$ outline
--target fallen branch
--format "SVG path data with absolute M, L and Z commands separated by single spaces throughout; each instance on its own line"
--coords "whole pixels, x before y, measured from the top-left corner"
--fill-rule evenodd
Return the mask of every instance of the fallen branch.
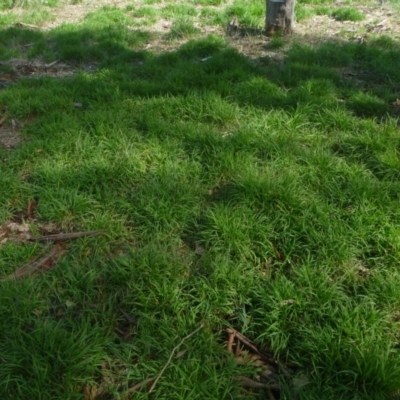
M 62 241 L 84 237 L 92 236 L 96 236 L 102 233 L 104 231 L 100 230 L 96 230 L 98 231 L 75 232 L 71 233 L 63 233 L 47 235 L 45 236 L 33 237 L 28 240 L 32 241 L 46 242 L 51 241 Z
M 229 334 L 227 345 L 227 351 L 230 353 L 232 353 L 232 347 L 235 337 L 235 333 L 233 332 L 228 332 Z
M 30 24 L 22 23 L 23 22 L 18 22 L 14 24 L 14 26 L 18 27 L 34 29 L 40 29 L 39 26 Z
M 48 64 L 45 64 L 45 68 L 50 68 L 57 64 L 60 60 L 56 60 Z
M 0 281 L 0 282 L 4 282 L 12 280 L 16 280 L 39 273 L 49 270 L 55 266 L 57 262 L 60 257 L 65 251 L 64 247 L 60 244 L 56 244 L 46 255 L 40 258 L 38 256 L 34 258 L 31 262 L 21 267 L 16 270 L 11 274 L 5 278 Z
M 198 327 L 198 328 L 182 339 L 178 345 L 174 347 L 174 348 L 171 353 L 167 362 L 164 366 L 159 374 L 154 381 L 149 390 L 150 394 L 154 389 L 158 381 L 161 377 L 170 363 L 174 354 L 186 340 L 193 336 L 197 333 L 203 328 L 204 324 L 203 324 Z
M 260 356 L 260 357 L 265 358 L 265 354 L 264 354 L 259 350 L 257 348 L 252 342 L 252 341 L 242 334 L 236 330 L 232 328 L 226 328 L 226 332 L 227 331 L 229 335 L 234 335 L 237 339 L 248 347 Z
M 146 385 L 155 379 L 156 378 L 148 378 L 143 381 L 137 384 L 130 388 L 126 391 L 125 390 L 125 394 L 131 394 L 137 391 L 142 387 Z
M 252 341 L 239 332 L 232 328 L 227 328 L 226 331 L 227 331 L 229 335 L 233 335 L 242 343 L 248 347 L 266 361 L 270 363 L 277 364 L 277 362 L 270 357 L 269 357 L 264 353 L 259 350 L 253 343 Z
M 258 389 L 271 389 L 280 390 L 280 385 L 278 384 L 274 384 L 268 383 L 270 384 L 258 382 L 244 376 L 239 376 L 235 378 L 235 380 L 240 381 L 243 387 Z

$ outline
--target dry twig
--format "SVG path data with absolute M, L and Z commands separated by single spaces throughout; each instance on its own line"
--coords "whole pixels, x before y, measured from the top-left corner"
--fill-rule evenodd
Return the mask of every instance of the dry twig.
M 252 342 L 239 332 L 232 328 L 227 328 L 226 330 L 231 336 L 231 334 L 244 344 L 254 351 L 254 352 L 258 354 L 259 352 L 259 350 L 254 346 Z
M 170 363 L 172 359 L 174 354 L 186 340 L 193 336 L 197 333 L 203 328 L 204 324 L 202 324 L 192 332 L 181 340 L 179 344 L 175 346 L 171 353 L 167 362 L 164 366 L 159 374 L 154 381 L 149 390 L 150 394 L 154 389 L 158 381 L 161 377 Z
M 49 270 L 56 265 L 57 261 L 60 257 L 65 251 L 64 247 L 60 244 L 56 244 L 47 254 L 40 258 L 36 257 L 27 264 L 21 267 L 16 270 L 11 274 L 0 281 L 0 282 L 4 282 L 12 280 L 17 280 L 29 276 L 42 272 Z
M 239 376 L 235 378 L 235 379 L 241 382 L 242 386 L 244 387 L 258 389 L 272 389 L 279 390 L 280 388 L 279 384 L 264 383 L 258 382 L 244 376 Z
M 233 332 L 228 332 L 229 334 L 227 345 L 227 351 L 230 353 L 232 353 L 232 348 L 233 342 L 235 338 L 235 333 Z
M 25 28 L 36 29 L 40 29 L 39 26 L 30 24 L 22 23 L 23 22 L 18 22 L 14 24 L 17 27 Z
M 140 389 L 140 388 L 144 386 L 152 381 L 154 381 L 155 378 L 148 378 L 130 388 L 124 393 L 127 394 L 131 394 L 135 392 Z
M 50 68 L 57 64 L 60 60 L 56 60 L 50 63 L 46 64 L 45 63 L 45 68 Z
M 96 230 L 98 231 L 75 232 L 69 233 L 63 233 L 47 235 L 45 236 L 33 237 L 28 240 L 33 241 L 46 242 L 51 241 L 64 241 L 66 240 L 78 238 L 92 236 L 96 236 L 102 233 L 104 231 L 100 230 Z
M 236 339 L 248 347 L 262 358 L 270 363 L 276 364 L 276 361 L 267 356 L 266 354 L 262 352 L 254 345 L 252 341 L 239 332 L 232 328 L 227 328 L 226 330 L 230 336 L 232 333 Z

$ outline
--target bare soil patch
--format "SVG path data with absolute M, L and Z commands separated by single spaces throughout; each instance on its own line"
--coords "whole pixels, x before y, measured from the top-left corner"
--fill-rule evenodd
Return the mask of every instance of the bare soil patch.
M 271 57 L 277 60 L 282 60 L 285 52 L 293 41 L 312 45 L 316 45 L 329 39 L 336 39 L 363 42 L 367 42 L 370 38 L 385 34 L 396 40 L 400 40 L 400 20 L 397 12 L 388 4 L 378 2 L 367 5 L 351 5 L 364 14 L 366 18 L 362 21 L 338 21 L 328 15 L 315 15 L 300 21 L 296 23 L 294 36 L 285 39 L 285 45 L 272 50 L 269 45 L 271 39 L 265 36 L 262 30 L 248 29 L 242 25 L 236 32 L 232 32 L 229 27 L 209 26 L 194 18 L 194 24 L 205 35 L 210 33 L 226 36 L 229 44 L 250 58 Z M 81 23 L 88 13 L 95 11 L 107 5 L 123 9 L 128 6 L 135 6 L 139 8 L 144 5 L 141 1 L 117 0 L 85 0 L 80 4 L 65 4 L 51 10 L 53 19 L 42 24 L 40 29 L 47 30 L 52 29 L 65 23 Z M 155 52 L 172 51 L 189 39 L 176 40 L 172 42 L 165 38 L 163 34 L 168 33 L 172 25 L 172 20 L 160 18 L 154 24 L 138 28 L 133 26 L 131 29 L 138 29 L 151 32 L 156 34 L 153 40 L 143 47 Z M 341 0 L 337 0 L 334 7 L 342 7 L 347 5 Z M 18 15 L 27 11 L 15 8 L 11 11 Z M 152 4 L 151 7 L 157 8 L 164 7 L 167 3 Z M 231 3 L 227 2 L 221 6 L 212 8 L 222 9 Z M 58 76 L 62 75 L 60 66 L 56 66 Z M 195 7 L 201 9 L 200 5 Z
M 8 150 L 10 150 L 14 148 L 23 140 L 21 136 L 17 127 L 13 127 L 12 124 L 8 124 L 0 127 L 0 146 Z

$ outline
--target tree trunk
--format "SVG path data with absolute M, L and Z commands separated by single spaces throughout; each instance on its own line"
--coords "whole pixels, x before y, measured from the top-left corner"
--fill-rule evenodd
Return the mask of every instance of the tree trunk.
M 277 33 L 280 33 L 284 35 L 290 34 L 293 32 L 294 24 L 294 16 L 295 0 L 266 0 L 267 5 L 266 26 L 266 33 L 269 37 Z

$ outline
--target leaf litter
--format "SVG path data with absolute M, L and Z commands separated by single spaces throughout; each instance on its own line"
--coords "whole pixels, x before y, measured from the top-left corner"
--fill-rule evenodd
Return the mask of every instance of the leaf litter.
M 281 397 L 281 387 L 283 380 L 290 388 L 295 398 L 299 389 L 309 383 L 308 378 L 304 375 L 298 375 L 295 370 L 276 359 L 270 351 L 258 348 L 255 343 L 241 333 L 232 328 L 225 328 L 228 335 L 226 347 L 228 353 L 233 356 L 237 364 L 249 364 L 257 368 L 257 372 L 253 377 L 241 376 L 234 377 L 241 385 L 245 389 L 253 391 L 259 391 L 263 398 L 275 399 Z
M 42 256 L 37 256 L 32 259 L 26 264 L 20 267 L 11 274 L 4 278 L 0 282 L 4 282 L 13 280 L 17 280 L 38 274 L 43 272 L 48 271 L 54 267 L 57 263 L 58 259 L 64 254 L 66 250 L 65 246 L 60 244 L 55 244 L 50 250 L 45 252 L 45 254 L 41 253 Z
M 13 218 L 0 225 L 0 248 L 8 242 L 21 243 L 42 242 L 46 243 L 41 252 L 26 263 L 4 278 L 0 280 L 2 282 L 18 280 L 48 271 L 55 267 L 60 258 L 66 253 L 67 249 L 66 241 L 79 238 L 98 235 L 104 232 L 99 230 L 95 231 L 73 232 L 67 233 L 61 232 L 57 224 L 51 223 L 41 223 L 37 220 L 35 211 L 38 203 L 34 200 L 30 200 L 25 210 L 14 213 Z M 42 235 L 38 236 L 33 233 L 33 231 L 39 231 Z

